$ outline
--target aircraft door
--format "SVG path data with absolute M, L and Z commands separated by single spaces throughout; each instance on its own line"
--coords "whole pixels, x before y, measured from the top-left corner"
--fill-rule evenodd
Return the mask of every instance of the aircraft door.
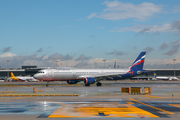
M 105 74 L 104 70 L 102 70 L 101 73 L 103 76 Z
M 76 76 L 76 71 L 74 70 L 72 70 L 73 74 L 73 76 Z
M 48 70 L 48 76 L 51 77 L 52 76 L 52 72 L 49 68 Z

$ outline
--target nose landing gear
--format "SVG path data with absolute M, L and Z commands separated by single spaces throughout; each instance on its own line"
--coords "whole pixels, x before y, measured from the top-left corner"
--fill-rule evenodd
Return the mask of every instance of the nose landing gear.
M 46 85 L 46 87 L 49 87 L 49 80 Z

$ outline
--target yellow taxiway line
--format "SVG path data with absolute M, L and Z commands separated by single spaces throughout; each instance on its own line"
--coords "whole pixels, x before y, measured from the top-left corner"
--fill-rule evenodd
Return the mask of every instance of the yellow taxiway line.
M 167 104 L 174 107 L 180 108 L 180 104 Z
M 165 112 L 169 114 L 175 114 L 172 112 L 170 112 L 163 109 L 152 106 L 142 102 L 140 102 L 132 98 L 128 98 L 131 100 L 136 102 L 147 106 L 160 111 Z
M 128 104 L 123 104 L 117 103 L 117 105 L 114 105 L 114 103 L 106 104 L 108 103 L 99 103 L 81 104 L 62 104 L 62 106 L 56 110 L 50 115 L 49 114 L 48 118 L 78 118 L 95 117 L 103 117 L 107 118 L 112 117 L 126 117 L 133 118 L 140 117 L 145 118 L 143 117 L 150 118 L 159 118 L 159 116 L 157 116 L 149 112 L 139 108 L 132 105 L 130 105 L 134 103 L 132 102 L 128 102 Z
M 163 98 L 161 97 L 155 96 L 151 96 L 143 95 L 146 97 L 157 98 Z

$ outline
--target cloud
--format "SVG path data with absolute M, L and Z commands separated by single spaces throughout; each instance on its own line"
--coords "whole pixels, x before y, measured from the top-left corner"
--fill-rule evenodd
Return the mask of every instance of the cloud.
M 93 67 L 96 68 L 100 67 L 99 66 L 98 63 L 94 62 L 94 63 Z
M 180 38 L 179 40 L 170 42 L 171 45 L 176 45 L 180 43 Z
M 179 44 L 174 45 L 173 44 L 171 48 L 167 53 L 166 51 L 165 55 L 171 56 L 175 54 L 176 53 L 178 53 L 178 49 L 180 48 L 180 42 Z
M 157 32 L 153 32 L 153 35 L 160 35 L 160 32 L 158 30 Z
M 77 57 L 74 57 L 68 54 L 66 55 L 64 55 L 57 53 L 51 55 L 47 55 L 37 56 L 36 54 L 24 56 L 19 56 L 9 52 L 7 53 L 0 55 L 0 64 L 2 68 L 7 68 L 7 60 L 10 60 L 10 68 L 21 68 L 22 65 L 35 65 L 38 67 L 55 67 L 56 63 L 55 62 L 56 60 L 60 61 L 58 64 L 62 67 L 70 67 L 89 68 L 104 68 L 104 65 L 103 58 L 99 58 L 91 59 L 91 57 L 88 57 L 84 55 L 83 54 Z M 122 67 L 127 65 L 129 67 L 131 63 L 132 65 L 132 60 L 126 60 L 122 61 L 121 59 L 122 62 L 121 63 L 123 64 Z M 106 65 L 108 68 L 109 64 L 114 64 L 114 59 L 110 60 L 108 60 L 106 61 Z M 61 63 L 63 64 L 61 66 L 60 62 Z M 116 64 L 119 65 L 119 63 Z
M 165 53 L 165 55 L 171 56 L 172 55 L 178 52 L 178 48 L 174 48 Z
M 105 53 L 108 55 L 114 55 L 119 56 L 126 55 L 128 54 L 121 51 L 118 51 L 114 50 L 113 52 Z
M 90 19 L 96 16 L 96 13 L 92 13 L 88 16 L 86 17 L 89 19 Z
M 171 23 L 168 23 L 160 25 L 152 25 L 154 26 L 148 25 L 141 25 L 137 24 L 132 26 L 132 27 L 119 28 L 115 27 L 117 28 L 112 28 L 114 29 L 109 31 L 111 32 L 123 32 L 130 31 L 137 32 L 137 35 L 142 34 L 152 33 L 153 32 L 155 34 L 159 35 L 161 31 L 162 32 L 175 32 L 179 34 L 180 34 L 180 21 L 176 21 L 170 24 Z
M 163 43 L 160 47 L 160 50 L 164 50 L 164 49 L 168 48 L 168 44 L 167 43 Z
M 42 61 L 42 57 L 38 57 L 35 55 L 23 56 L 19 56 L 9 52 L 7 53 L 6 53 L 2 55 L 0 55 L 0 64 L 1 66 L 6 68 L 7 67 L 5 63 L 5 62 L 7 59 L 10 60 L 10 68 L 19 68 L 23 65 L 38 65 L 40 66 L 51 65 L 47 63 L 49 62 Z
M 180 21 L 176 21 L 172 24 L 172 28 L 175 32 L 176 30 L 180 35 Z
M 180 12 L 180 5 L 176 5 L 178 6 L 174 6 L 173 13 L 177 13 Z
M 150 31 L 150 28 L 144 28 L 143 30 L 139 31 L 137 35 L 141 34 L 145 34 Z
M 0 64 L 1 66 L 6 68 L 7 67 L 6 65 L 6 61 L 7 59 L 10 60 L 10 67 L 13 68 L 19 68 L 23 65 L 37 65 L 39 67 L 53 67 L 55 66 L 55 62 L 53 61 L 58 60 L 61 62 L 65 65 L 74 65 L 78 63 L 74 60 L 76 58 L 74 58 L 68 54 L 67 55 L 55 54 L 47 56 L 48 55 L 40 56 L 35 55 L 37 54 L 25 56 L 19 56 L 9 52 L 7 53 L 0 55 Z
M 135 46 L 132 48 L 135 50 L 138 48 Z
M 40 49 L 36 51 L 38 53 L 43 51 L 43 48 L 40 48 Z
M 9 52 L 6 53 L 1 55 L 0 54 L 0 58 L 13 57 L 18 55 L 14 54 L 13 54 Z
M 82 54 L 83 55 L 81 55 L 77 58 L 74 60 L 79 61 L 83 61 L 88 60 L 92 57 L 86 57 L 86 56 Z
M 165 53 L 163 54 L 166 55 L 171 56 L 177 53 L 178 53 L 178 49 L 180 48 L 180 39 L 176 41 L 172 41 L 169 43 L 163 43 L 160 48 L 160 50 L 164 50 L 168 48 L 169 47 L 171 48 Z
M 96 37 L 94 36 L 96 35 L 92 35 L 88 37 L 93 38 Z
M 133 18 L 142 20 L 147 19 L 153 16 L 156 14 L 160 13 L 162 9 L 162 6 L 147 2 L 143 2 L 142 4 L 124 3 L 119 1 L 106 1 L 102 4 L 105 4 L 107 8 L 104 9 L 103 12 L 98 15 L 95 13 L 91 13 L 88 17 L 89 19 L 93 17 L 96 17 L 109 20 L 117 20 Z
M 4 48 L 3 52 L 9 52 L 10 51 L 12 47 L 8 47 Z
M 74 58 L 68 54 L 66 55 L 65 56 L 57 53 L 54 54 L 49 56 L 48 59 L 51 60 L 61 60 L 59 61 L 71 60 Z
M 117 27 L 113 28 L 114 29 L 109 31 L 111 32 L 123 32 L 130 31 L 137 32 L 141 31 L 145 28 L 149 27 L 151 26 L 144 25 L 140 25 L 136 24 L 138 25 L 134 25 L 131 27 L 127 27 L 121 28 Z
M 47 55 L 43 57 L 43 61 L 44 60 L 48 59 L 49 56 Z
M 0 56 L 0 62 L 1 68 L 7 68 L 7 60 L 10 60 L 9 64 L 10 68 L 21 68 L 22 65 L 35 65 L 39 67 L 55 67 L 56 63 L 53 61 L 57 60 L 61 61 L 58 64 L 62 67 L 69 67 L 88 68 L 104 68 L 104 65 L 103 58 L 100 58 L 88 59 L 85 61 L 77 61 L 75 60 L 81 58 L 80 56 L 76 58 L 69 55 L 62 55 L 57 53 L 52 55 L 47 56 L 38 56 L 34 54 L 33 55 L 21 56 L 16 55 L 12 53 L 9 52 L 1 55 Z M 163 67 L 161 68 L 170 68 L 170 64 L 173 64 L 172 58 L 168 57 L 168 59 L 153 59 L 146 57 L 145 63 L 145 67 L 152 68 L 157 68 L 156 66 Z M 127 68 L 132 65 L 133 62 L 135 58 L 133 59 L 123 59 L 125 60 L 120 59 L 116 59 L 117 67 L 119 64 L 120 66 L 120 68 Z M 107 59 L 105 63 L 106 68 L 108 68 L 109 65 L 112 66 L 114 65 L 114 61 L 115 59 Z M 176 63 L 180 63 L 180 57 L 180 53 L 179 53 L 173 58 L 177 58 Z M 175 47 L 179 48 L 180 45 L 178 43 Z M 180 67 L 180 64 L 179 65 L 179 66 L 177 65 L 177 68 Z M 175 41 L 171 43 L 174 44 L 172 43 L 177 42 Z M 169 64 L 169 67 L 166 65 Z M 83 56 L 82 58 L 84 59 Z M 62 62 L 62 66 L 61 64 Z M 49 57 L 50 56 L 52 57 Z M 72 59 L 69 59 L 70 58 Z M 62 61 L 63 60 L 65 61 Z M 164 64 L 164 67 L 163 66 Z
M 84 67 L 90 65 L 86 62 L 83 61 L 73 66 L 74 67 L 81 67 L 79 68 Z
M 144 52 L 145 51 L 148 53 L 152 52 L 154 49 L 153 48 L 148 46 L 149 47 L 144 48 Z

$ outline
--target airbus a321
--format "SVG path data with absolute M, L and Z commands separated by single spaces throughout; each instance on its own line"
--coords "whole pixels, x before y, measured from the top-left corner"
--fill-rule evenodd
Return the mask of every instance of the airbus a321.
M 97 82 L 96 84 L 97 86 L 101 86 L 101 82 L 100 81 L 105 79 L 108 78 L 117 76 L 123 78 L 133 77 L 140 74 L 144 72 L 146 72 L 146 70 L 143 70 L 143 68 L 145 57 L 146 52 L 141 52 L 137 58 L 129 68 L 130 69 L 77 69 L 73 68 L 69 69 L 70 68 L 54 69 L 44 69 L 37 72 L 33 77 L 41 81 L 47 81 L 46 87 L 47 86 L 48 88 L 50 80 L 51 81 L 67 81 L 68 84 L 75 84 L 81 81 L 84 81 L 85 86 L 89 86 L 91 84 L 95 84 L 93 83 Z

